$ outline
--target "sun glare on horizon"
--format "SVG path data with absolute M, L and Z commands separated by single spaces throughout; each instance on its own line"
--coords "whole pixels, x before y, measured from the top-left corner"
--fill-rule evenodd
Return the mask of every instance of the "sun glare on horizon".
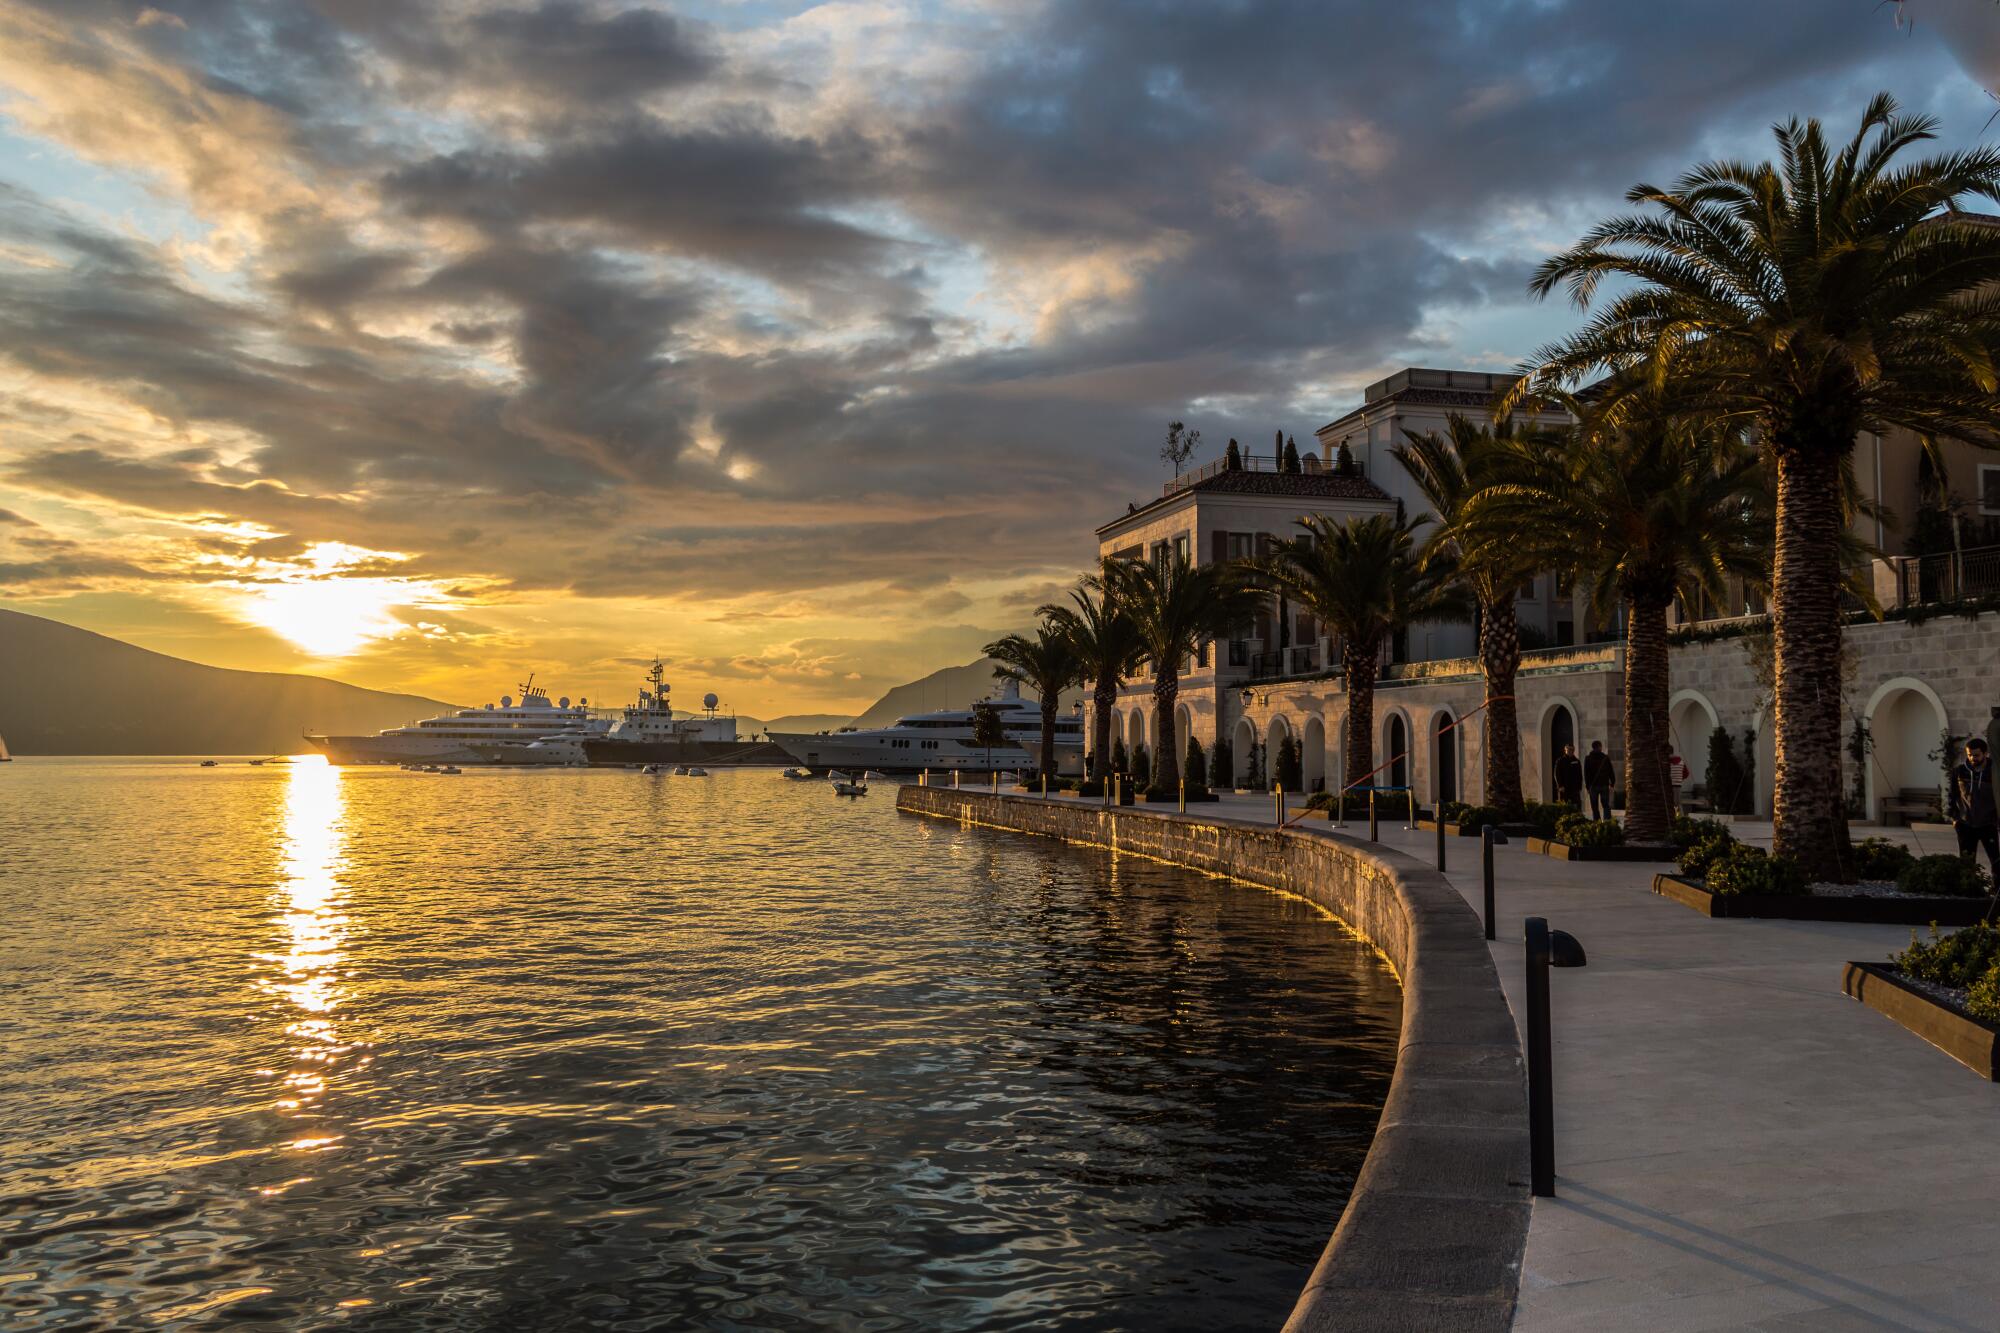
M 408 628 L 393 612 L 404 607 L 443 605 L 446 600 L 435 586 L 422 580 L 359 572 L 363 568 L 377 569 L 407 557 L 327 541 L 308 548 L 296 564 L 279 566 L 268 581 L 231 584 L 236 611 L 245 620 L 270 630 L 315 658 L 345 657 Z

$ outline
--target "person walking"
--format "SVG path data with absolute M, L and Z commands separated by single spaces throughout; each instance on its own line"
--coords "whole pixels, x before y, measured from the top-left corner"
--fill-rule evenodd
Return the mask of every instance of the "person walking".
M 1575 752 L 1574 744 L 1565 744 L 1561 753 L 1555 761 L 1553 773 L 1558 799 L 1563 803 L 1580 810 L 1584 776 L 1583 767 Z
M 1589 794 L 1592 820 L 1608 820 L 1612 818 L 1612 791 L 1615 781 L 1615 770 L 1609 755 L 1604 750 L 1602 741 L 1593 741 L 1590 752 L 1582 760 L 1582 780 Z
M 1965 759 L 1953 767 L 1951 783 L 1951 817 L 1961 856 L 1976 865 L 1978 850 L 1984 849 L 1995 884 L 2000 886 L 2000 791 L 1996 791 L 1994 768 L 1988 743 L 1982 736 L 1974 735 L 1965 744 Z M 1995 905 L 2000 907 L 2000 896 L 1995 896 Z M 1988 919 L 1995 914 L 1989 908 Z

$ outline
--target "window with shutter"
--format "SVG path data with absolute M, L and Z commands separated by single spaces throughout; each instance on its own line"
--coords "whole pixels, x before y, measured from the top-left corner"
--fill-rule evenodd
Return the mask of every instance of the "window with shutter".
M 1980 507 L 1983 514 L 2000 514 L 2000 466 L 1984 465 L 1979 468 L 1980 494 Z

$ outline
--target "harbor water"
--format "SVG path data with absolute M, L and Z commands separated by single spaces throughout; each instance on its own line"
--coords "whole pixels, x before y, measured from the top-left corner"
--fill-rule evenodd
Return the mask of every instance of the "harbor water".
M 1278 1326 L 1333 1228 L 1370 1141 L 1394 1064 L 1401 994 L 1372 950 L 1305 901 L 1131 857 L 898 814 L 888 784 L 855 801 L 757 769 L 692 778 L 614 770 L 468 771 L 462 776 L 240 761 L 23 759 L 0 778 L 0 1325 L 15 1333 L 84 1328 L 481 1329 L 1234 1329 Z

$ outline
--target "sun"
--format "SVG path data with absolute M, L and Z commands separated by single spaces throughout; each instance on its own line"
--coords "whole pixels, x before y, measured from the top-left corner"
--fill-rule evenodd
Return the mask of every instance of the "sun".
M 247 592 L 241 608 L 246 619 L 271 630 L 314 657 L 345 657 L 404 628 L 391 611 L 412 600 L 410 589 L 394 580 L 338 577 L 261 585 Z

